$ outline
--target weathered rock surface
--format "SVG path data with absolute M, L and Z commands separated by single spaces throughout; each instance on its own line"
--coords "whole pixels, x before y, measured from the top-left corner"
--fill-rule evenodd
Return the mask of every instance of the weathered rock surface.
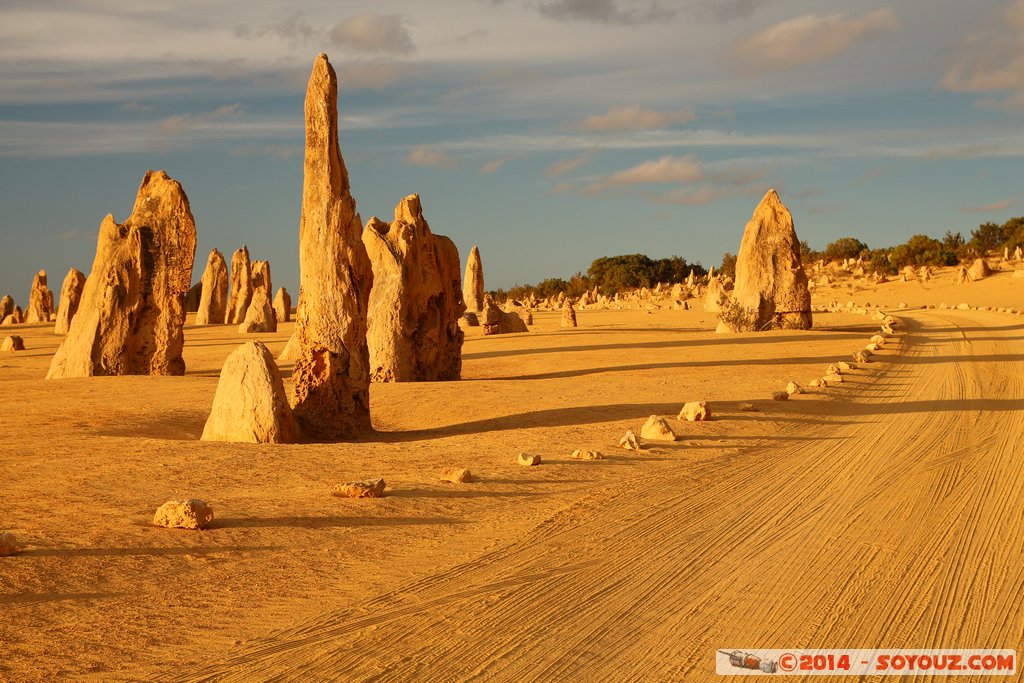
M 185 309 L 187 313 L 192 312 L 198 312 L 200 302 L 202 295 L 202 283 L 200 282 L 192 285 L 192 287 L 187 292 L 185 300 Z
M 564 301 L 562 308 L 561 327 L 564 328 L 577 328 L 577 320 L 575 311 L 570 297 L 567 297 Z
M 787 385 L 786 389 L 786 393 L 790 395 L 803 394 L 804 390 L 801 385 L 794 381 L 790 381 Z
M 34 277 L 30 293 L 28 306 L 25 311 L 23 322 L 29 324 L 48 322 L 53 311 L 53 296 L 47 285 L 47 275 L 45 270 L 40 270 Z
M 473 475 L 467 468 L 449 468 L 442 472 L 441 479 L 443 482 L 450 483 L 467 483 L 473 481 Z
M 255 290 L 251 298 L 250 305 L 243 320 L 238 327 L 238 331 L 243 334 L 252 333 L 271 333 L 276 332 L 277 328 L 276 316 L 266 289 L 261 286 Z
M 587 449 L 576 449 L 571 455 L 572 458 L 582 460 L 600 460 L 606 458 L 601 452 Z
M 736 270 L 736 282 L 732 297 L 738 310 L 731 316 L 722 315 L 722 321 L 731 331 L 757 331 L 769 329 L 810 329 L 812 324 L 810 295 L 801 261 L 799 243 L 790 212 L 782 203 L 775 190 L 769 190 L 756 209 L 745 229 L 737 257 Z
M 263 342 L 251 341 L 236 348 L 227 358 L 222 368 L 212 408 L 200 440 L 255 443 L 292 443 L 298 439 L 299 432 L 287 399 L 282 378 L 271 354 Z
M 201 280 L 201 294 L 195 321 L 197 325 L 218 325 L 226 323 L 228 308 L 228 268 L 222 253 L 214 248 L 209 254 L 207 264 Z
M 0 342 L 0 351 L 9 352 L 25 350 L 24 342 L 22 337 L 17 335 L 11 335 L 4 338 L 2 342 Z
M 655 415 L 651 415 L 648 420 L 641 429 L 641 438 L 648 440 L 675 441 L 677 437 L 665 419 Z
M 990 276 L 993 272 L 987 262 L 984 258 L 977 258 L 972 264 L 968 270 L 968 274 L 971 280 L 979 280 L 984 278 Z
M 619 440 L 619 446 L 627 450 L 640 450 L 640 445 L 635 434 L 631 430 L 627 430 L 624 436 Z
M 386 485 L 386 481 L 382 478 L 371 480 L 355 481 L 336 484 L 332 489 L 332 494 L 339 497 L 354 498 L 380 498 L 384 496 Z
M 772 393 L 772 400 L 779 401 L 783 401 L 788 400 L 789 394 L 785 391 L 777 391 Z
M 193 530 L 205 529 L 212 521 L 214 516 L 212 508 L 204 501 L 197 499 L 175 500 L 166 502 L 157 509 L 153 519 L 153 524 L 160 527 L 188 529 Z
M 711 419 L 711 412 L 706 401 L 695 401 L 693 402 L 687 402 L 683 407 L 678 417 L 679 421 L 687 421 L 691 422 L 700 421 L 705 421 Z
M 291 296 L 284 287 L 280 287 L 274 297 L 273 306 L 276 319 L 278 323 L 286 323 L 291 321 L 291 311 L 292 303 Z
M 15 303 L 13 299 L 10 295 L 4 295 L 0 300 L 0 320 L 2 320 L 13 313 L 15 308 Z
M 273 292 L 269 262 L 264 260 L 258 260 L 251 263 L 250 270 L 252 281 L 252 288 L 255 293 L 255 289 L 263 288 L 267 293 L 269 299 Z
M 183 375 L 186 367 L 182 357 L 185 296 L 189 288 L 196 243 L 196 231 L 188 200 L 180 184 L 161 171 L 149 171 L 142 181 L 131 216 L 120 226 L 109 213 L 101 224 L 96 256 L 68 334 L 52 360 L 47 378 L 140 374 L 163 375 Z
M 484 299 L 484 310 L 483 331 L 484 335 L 528 332 L 529 329 L 518 313 L 502 311 L 488 293 Z
M 720 279 L 715 276 L 710 277 L 704 299 L 703 307 L 706 312 L 712 312 L 716 313 L 720 312 L 722 302 L 727 299 L 727 295 Z
M 314 63 L 305 100 L 306 143 L 302 209 L 299 238 L 300 285 L 295 334 L 298 350 L 293 373 L 294 383 L 293 407 L 304 433 L 314 437 L 339 438 L 370 430 L 369 393 L 370 374 L 367 341 L 367 307 L 374 276 L 361 236 L 363 226 L 350 190 L 349 180 L 338 142 L 337 77 L 325 54 L 319 54 Z
M 393 223 L 387 223 L 374 217 L 368 222 L 362 238 L 373 269 L 373 287 L 370 293 L 367 337 L 372 381 L 388 382 L 457 380 L 461 377 L 463 332 L 458 323 L 465 309 L 460 278 L 460 259 L 454 243 L 448 237 L 433 234 L 423 214 L 419 195 L 406 196 L 396 207 Z
M 238 324 L 243 321 L 250 304 L 253 292 L 251 266 L 249 253 L 246 244 L 235 251 L 232 257 L 230 280 L 230 290 L 225 321 L 228 324 Z
M 11 532 L 0 533 L 0 557 L 4 557 L 11 556 L 17 553 L 19 548 L 16 538 Z
M 470 252 L 467 262 L 463 287 L 463 298 L 467 311 L 480 312 L 484 310 L 484 280 L 481 257 L 478 247 L 474 245 Z
M 62 285 L 54 330 L 55 334 L 65 335 L 70 331 L 71 323 L 79 308 L 86 280 L 85 274 L 75 268 L 71 268 L 68 272 Z
M 538 454 L 534 454 L 520 453 L 518 456 L 517 461 L 519 465 L 528 467 L 531 466 L 539 466 L 542 462 L 542 457 Z

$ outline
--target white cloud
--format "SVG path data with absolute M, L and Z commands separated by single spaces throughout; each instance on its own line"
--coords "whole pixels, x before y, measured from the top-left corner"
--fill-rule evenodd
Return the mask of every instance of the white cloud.
M 561 21 L 585 21 L 601 23 L 630 25 L 650 23 L 656 21 L 670 19 L 675 15 L 675 11 L 664 8 L 657 2 L 646 2 L 634 0 L 547 0 L 536 5 L 537 10 L 543 15 Z
M 880 8 L 862 16 L 850 18 L 842 14 L 821 15 L 809 14 L 786 20 L 771 26 L 750 38 L 743 38 L 734 44 L 730 54 L 737 67 L 743 72 L 754 74 L 785 70 L 811 63 L 815 63 L 830 59 L 848 50 L 860 41 L 899 28 L 899 20 L 890 8 Z
M 611 188 L 650 184 L 691 183 L 701 180 L 704 176 L 704 172 L 697 158 L 693 155 L 678 157 L 667 155 L 655 160 L 647 161 L 599 179 L 588 186 L 585 192 L 596 193 Z
M 448 156 L 442 149 L 436 147 L 425 145 L 421 145 L 410 151 L 405 160 L 408 165 L 451 170 L 458 168 L 460 161 L 457 157 Z
M 329 39 L 335 44 L 352 48 L 360 51 L 399 54 L 410 54 L 416 49 L 402 17 L 398 15 L 384 15 L 368 12 L 341 21 L 330 30 Z
M 674 111 L 659 111 L 645 108 L 635 105 L 612 108 L 604 114 L 588 116 L 581 121 L 570 124 L 570 127 L 590 132 L 612 133 L 628 131 L 647 130 L 655 130 L 674 125 L 692 122 L 697 118 L 693 108 L 685 108 Z
M 1001 149 L 998 145 L 990 144 L 974 144 L 948 148 L 937 148 L 928 150 L 922 154 L 922 158 L 933 160 L 950 158 L 955 159 L 959 159 L 990 156 L 996 156 L 1000 153 Z

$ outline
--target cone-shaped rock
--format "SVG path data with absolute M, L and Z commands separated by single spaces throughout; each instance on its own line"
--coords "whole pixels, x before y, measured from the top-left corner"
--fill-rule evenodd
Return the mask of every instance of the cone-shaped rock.
M 269 333 L 276 332 L 277 326 L 276 317 L 266 289 L 261 286 L 254 291 L 249 308 L 243 321 L 239 324 L 238 331 L 242 333 Z
M 300 288 L 295 331 L 298 353 L 293 372 L 294 384 L 293 408 L 304 433 L 314 437 L 340 438 L 370 429 L 369 398 L 369 362 L 366 338 L 368 301 L 373 282 L 372 268 L 361 237 L 363 227 L 350 191 L 348 175 L 338 143 L 337 77 L 325 54 L 320 54 L 315 60 L 306 95 L 305 108 L 306 145 L 304 165 L 303 199 L 299 237 Z
M 261 287 L 265 289 L 269 298 L 273 292 L 270 272 L 269 261 L 257 260 L 252 263 L 251 268 L 252 287 L 254 291 Z
M 464 283 L 463 298 L 467 310 L 477 312 L 484 311 L 484 279 L 481 259 L 478 247 L 474 245 L 471 250 L 467 260 Z
M 734 306 L 742 311 L 742 315 L 723 322 L 734 331 L 756 331 L 770 329 L 810 329 L 812 324 L 810 294 L 801 261 L 799 243 L 790 211 L 782 204 L 775 190 L 769 190 L 756 209 L 743 234 L 736 264 L 736 281 L 733 294 Z
M 47 276 L 45 270 L 41 270 L 34 276 L 28 306 L 24 314 L 24 322 L 29 324 L 43 322 L 48 322 L 53 311 L 53 300 L 52 293 L 47 286 Z
M 229 324 L 237 324 L 243 321 L 250 304 L 253 292 L 250 259 L 247 247 L 244 245 L 233 253 L 231 267 L 231 285 L 225 322 Z
M 577 328 L 577 320 L 575 311 L 570 297 L 566 297 L 563 304 L 562 310 L 561 327 L 564 328 Z
M 278 289 L 273 301 L 273 306 L 276 319 L 278 323 L 285 323 L 290 321 L 291 317 L 291 296 L 284 287 Z
M 252 341 L 239 346 L 228 357 L 222 369 L 212 408 L 200 440 L 259 443 L 292 443 L 298 439 L 298 428 L 287 400 L 281 375 L 267 347 L 262 342 Z
M 394 221 L 390 224 L 373 217 L 368 223 L 362 236 L 373 268 L 373 287 L 370 294 L 368 314 L 368 344 L 372 381 L 430 381 L 459 379 L 461 372 L 461 350 L 464 334 L 457 324 L 465 308 L 462 302 L 459 255 L 454 245 L 447 237 L 433 234 L 423 215 L 419 195 L 409 195 L 396 206 Z
M 70 330 L 71 323 L 79 308 L 86 280 L 85 275 L 80 271 L 72 267 L 66 276 L 62 285 L 54 332 L 61 335 L 66 335 Z
M 992 271 L 987 262 L 984 258 L 977 258 L 972 264 L 968 271 L 969 276 L 971 280 L 979 280 L 991 275 Z M 45 283 L 45 273 L 44 275 L 44 285 Z
M 201 296 L 195 322 L 198 325 L 224 324 L 226 319 L 228 300 L 228 272 L 226 262 L 220 250 L 214 249 L 209 254 L 208 261 L 201 280 Z
M 196 243 L 196 231 L 188 200 L 180 184 L 161 171 L 149 171 L 142 181 L 132 215 L 120 226 L 109 213 L 101 224 L 96 257 L 84 289 L 79 309 L 72 321 L 70 331 L 52 360 L 47 378 L 137 374 L 183 375 L 186 367 L 182 357 L 185 296 L 189 288 Z
M 483 325 L 483 334 L 487 335 L 528 332 L 528 327 L 518 313 L 503 311 L 488 293 L 484 298 Z
M 185 305 L 185 309 L 187 313 L 193 313 L 197 312 L 201 301 L 202 293 L 202 282 L 194 283 L 186 294 Z
M 3 320 L 14 312 L 15 303 L 12 297 L 8 295 L 4 295 L 0 301 L 0 320 Z

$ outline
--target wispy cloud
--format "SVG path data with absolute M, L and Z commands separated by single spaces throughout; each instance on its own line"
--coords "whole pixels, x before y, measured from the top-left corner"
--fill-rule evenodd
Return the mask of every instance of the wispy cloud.
M 941 86 L 950 91 L 985 94 L 1002 94 L 1002 97 L 990 97 L 979 101 L 980 106 L 997 107 L 1013 111 L 1024 111 L 1024 0 L 1016 0 L 1004 7 L 1001 12 L 983 22 L 981 26 L 970 32 L 959 47 L 951 65 L 941 81 Z
M 117 109 L 121 111 L 136 112 L 146 112 L 155 109 L 154 105 L 148 104 L 144 104 L 134 101 L 129 101 L 121 104 Z
M 921 157 L 928 160 L 947 159 L 960 159 L 977 157 L 994 156 L 999 154 L 1001 150 L 1000 146 L 991 144 L 973 144 L 955 147 L 930 149 L 923 153 Z
M 545 175 L 549 178 L 558 177 L 572 172 L 590 163 L 597 154 L 597 148 L 590 148 L 580 155 L 561 161 L 552 163 L 548 165 Z
M 1015 198 L 1009 198 L 1004 200 L 998 201 L 991 204 L 979 206 L 965 206 L 960 208 L 960 211 L 968 213 L 994 213 L 1002 211 L 1017 203 Z
M 426 145 L 422 145 L 416 147 L 410 151 L 405 160 L 408 165 L 432 168 L 451 170 L 458 168 L 460 164 L 459 158 L 450 156 L 443 150 L 437 147 Z
M 240 117 L 243 115 L 243 108 L 240 102 L 221 106 L 210 112 L 199 114 L 181 114 L 169 116 L 159 122 L 158 127 L 161 132 L 168 134 L 174 134 L 182 132 L 188 129 L 207 125 L 221 120 Z
M 482 175 L 486 175 L 494 173 L 502 169 L 507 160 L 508 159 L 496 159 L 488 161 L 481 165 L 479 172 Z
M 818 63 L 833 58 L 849 49 L 862 40 L 897 29 L 899 25 L 898 19 L 891 9 L 881 8 L 859 17 L 850 18 L 842 14 L 821 15 L 809 14 L 786 20 L 772 26 L 749 38 L 743 38 L 734 44 L 730 54 L 733 61 L 740 71 L 752 74 L 786 70 L 812 63 Z
M 230 154 L 237 157 L 264 156 L 284 160 L 288 160 L 300 155 L 304 150 L 298 146 L 292 146 L 272 144 L 271 145 L 255 146 L 239 146 L 231 149 Z
M 581 21 L 627 25 L 644 24 L 669 19 L 675 16 L 675 11 L 665 8 L 659 2 L 631 0 L 544 0 L 534 6 L 543 15 L 563 22 Z
M 678 157 L 667 155 L 655 160 L 646 161 L 604 177 L 589 185 L 586 192 L 595 193 L 611 188 L 638 185 L 678 183 L 690 183 L 703 179 L 704 173 L 697 158 L 693 155 Z
M 415 51 L 415 46 L 401 15 L 385 15 L 368 12 L 341 21 L 329 31 L 328 37 L 334 44 L 349 47 L 362 52 L 370 52 L 400 54 L 409 54 Z
M 636 105 L 632 105 L 613 108 L 602 114 L 589 116 L 580 121 L 569 124 L 570 128 L 591 132 L 610 133 L 644 130 L 657 130 L 673 125 L 688 123 L 697 119 L 696 114 L 692 108 L 685 108 L 673 111 L 661 111 L 644 108 Z

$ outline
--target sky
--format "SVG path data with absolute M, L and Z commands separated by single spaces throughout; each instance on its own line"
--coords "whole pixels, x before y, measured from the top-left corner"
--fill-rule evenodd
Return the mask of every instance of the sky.
M 162 168 L 184 185 L 197 223 L 198 239 L 193 281 L 198 281 L 212 247 L 227 255 L 245 243 L 253 259 L 270 259 L 273 281 L 297 296 L 305 89 L 314 57 L 325 51 L 339 74 L 340 143 L 361 217 L 390 219 L 400 198 L 418 192 L 432 231 L 452 237 L 464 259 L 474 243 L 480 246 L 487 289 L 584 272 L 596 257 L 637 252 L 717 265 L 725 251 L 736 252 L 744 226 L 763 193 L 774 186 L 793 214 L 798 235 L 816 248 L 849 234 L 877 247 L 901 243 L 914 234 L 967 233 L 982 222 L 1024 214 L 1021 162 L 1024 142 L 1024 0 L 839 0 L 493 0 L 248 2 L 112 0 L 2 0 L 0 18 L 0 290 L 25 305 L 34 272 L 43 267 L 56 294 L 70 266 L 89 273 L 102 217 L 127 218 L 145 170 Z

